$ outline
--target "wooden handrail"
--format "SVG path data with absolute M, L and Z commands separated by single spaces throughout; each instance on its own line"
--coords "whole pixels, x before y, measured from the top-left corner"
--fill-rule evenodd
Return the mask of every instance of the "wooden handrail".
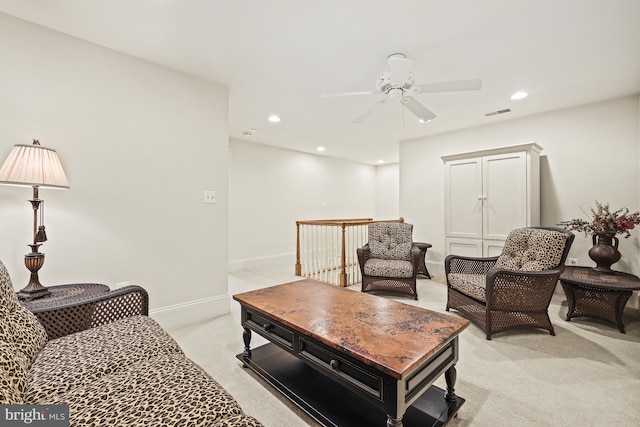
M 358 225 L 374 223 L 381 222 L 404 222 L 404 218 L 400 217 L 399 219 L 379 220 L 374 220 L 371 218 L 347 219 L 336 219 L 314 220 L 306 220 L 296 221 L 296 224 L 319 225 L 327 225 L 342 226 L 343 224 L 354 225 Z

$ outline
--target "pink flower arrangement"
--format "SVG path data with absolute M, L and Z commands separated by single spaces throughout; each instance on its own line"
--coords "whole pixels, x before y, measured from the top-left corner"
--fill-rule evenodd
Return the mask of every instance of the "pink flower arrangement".
M 630 237 L 630 232 L 636 225 L 640 224 L 640 211 L 629 214 L 629 208 L 622 208 L 613 212 L 610 211 L 609 204 L 602 204 L 596 201 L 596 210 L 590 209 L 593 215 L 592 221 L 588 221 L 581 219 L 572 219 L 558 224 L 568 230 L 578 231 L 594 235 L 608 237 L 613 237 L 617 234 L 625 234 L 625 238 Z

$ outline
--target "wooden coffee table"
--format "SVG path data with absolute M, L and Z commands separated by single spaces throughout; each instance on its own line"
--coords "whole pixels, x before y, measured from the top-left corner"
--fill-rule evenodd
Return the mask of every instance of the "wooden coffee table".
M 459 349 L 458 334 L 470 324 L 467 320 L 312 280 L 299 281 L 239 294 L 232 297 L 240 303 L 245 348 L 238 358 L 321 424 L 327 426 L 432 426 L 445 425 L 457 412 L 465 400 L 455 395 L 456 365 Z M 250 347 L 252 331 L 271 341 L 265 345 L 254 349 Z M 431 384 L 444 373 L 447 386 L 446 392 Z
M 591 317 L 601 319 L 618 327 L 621 333 L 625 333 L 622 317 L 625 305 L 635 289 L 640 291 L 640 280 L 637 276 L 622 272 L 615 272 L 611 274 L 599 272 L 589 267 L 566 267 L 560 278 L 569 306 L 566 318 L 567 322 L 576 317 Z

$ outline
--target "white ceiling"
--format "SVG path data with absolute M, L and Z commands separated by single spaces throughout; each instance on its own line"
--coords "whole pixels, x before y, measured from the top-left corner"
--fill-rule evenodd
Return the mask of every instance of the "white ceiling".
M 318 145 L 326 146 L 325 155 L 374 164 L 380 159 L 390 162 L 398 161 L 398 141 L 621 96 L 640 93 L 640 0 L 204 0 L 0 0 L 0 11 L 94 43 L 230 87 L 229 128 L 232 137 L 313 153 Z M 417 84 L 482 77 L 485 86 L 479 91 L 424 94 L 415 96 L 438 116 L 433 122 L 421 124 L 405 109 L 403 127 L 401 104 L 388 104 L 364 123 L 355 124 L 351 122 L 381 97 L 377 95 L 320 99 L 320 93 L 375 90 L 375 79 L 387 68 L 386 57 L 400 51 L 413 61 L 413 75 Z M 509 97 L 515 90 L 526 90 L 531 95 L 522 101 L 511 101 Z M 509 108 L 512 113 L 486 118 L 484 113 Z M 279 124 L 270 124 L 266 117 L 275 112 L 283 118 Z M 251 137 L 242 134 L 251 127 L 258 131 Z

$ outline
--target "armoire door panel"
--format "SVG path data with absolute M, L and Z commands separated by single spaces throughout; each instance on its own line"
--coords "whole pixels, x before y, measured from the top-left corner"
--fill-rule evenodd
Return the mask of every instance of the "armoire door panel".
M 478 239 L 468 239 L 454 238 L 450 238 L 446 240 L 445 245 L 447 254 L 453 254 L 461 256 L 478 257 L 483 257 L 483 241 Z
M 446 209 L 445 227 L 447 236 L 467 238 L 482 238 L 482 207 L 483 201 L 481 197 L 482 193 L 482 164 L 480 159 L 469 159 L 469 160 L 449 162 L 446 167 L 445 184 L 445 203 L 450 204 Z
M 483 207 L 483 239 L 504 240 L 510 231 L 527 225 L 527 193 L 526 170 L 526 153 L 521 152 L 483 157 L 483 188 L 485 197 Z
M 505 245 L 505 241 L 497 240 L 483 240 L 483 257 L 489 257 L 500 256 Z

